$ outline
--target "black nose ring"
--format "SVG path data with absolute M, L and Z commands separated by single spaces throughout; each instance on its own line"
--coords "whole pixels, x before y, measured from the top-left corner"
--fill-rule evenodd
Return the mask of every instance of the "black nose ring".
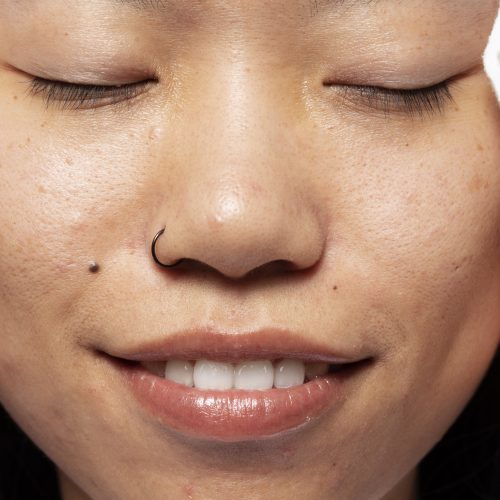
M 163 263 L 159 261 L 156 255 L 155 248 L 156 243 L 158 239 L 163 233 L 165 230 L 165 228 L 163 228 L 154 236 L 151 247 L 151 250 L 154 261 L 158 264 L 163 267 L 170 268 L 174 267 L 181 263 L 184 259 L 180 259 L 176 262 L 173 264 L 168 265 Z

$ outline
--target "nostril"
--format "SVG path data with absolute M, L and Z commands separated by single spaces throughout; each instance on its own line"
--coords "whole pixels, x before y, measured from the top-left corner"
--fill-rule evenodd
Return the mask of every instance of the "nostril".
M 301 267 L 288 260 L 281 259 L 277 260 L 263 264 L 258 267 L 253 269 L 246 274 L 245 277 L 254 277 L 258 275 L 264 275 L 279 274 L 299 270 Z
M 226 277 L 231 279 L 240 280 L 251 279 L 262 276 L 275 275 L 300 270 L 300 267 L 292 262 L 283 259 L 265 263 L 247 272 L 235 273 L 237 272 L 232 273 L 227 270 L 223 273 L 216 267 L 195 259 L 187 258 L 182 258 L 178 265 L 172 268 L 172 271 L 178 274 L 180 271 L 185 272 L 197 272 L 222 274 Z

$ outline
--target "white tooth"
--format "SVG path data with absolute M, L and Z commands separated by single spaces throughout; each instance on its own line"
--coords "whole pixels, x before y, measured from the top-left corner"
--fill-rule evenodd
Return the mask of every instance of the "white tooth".
M 285 388 L 303 384 L 305 375 L 305 368 L 304 364 L 301 360 L 289 359 L 284 359 L 277 363 L 274 370 L 274 386 L 277 388 Z
M 273 387 L 274 373 L 274 369 L 270 360 L 254 360 L 252 361 L 247 361 L 237 364 L 235 368 L 234 388 L 238 389 L 253 390 L 261 390 L 270 389 Z
M 233 388 L 234 372 L 234 368 L 232 364 L 228 363 L 206 360 L 199 360 L 195 362 L 193 377 L 195 387 L 201 389 L 227 390 Z
M 311 380 L 316 377 L 324 375 L 328 373 L 329 367 L 328 363 L 317 362 L 313 363 L 305 363 L 305 375 L 308 380 Z
M 165 378 L 184 385 L 191 387 L 193 386 L 193 365 L 190 361 L 182 360 L 178 360 L 172 359 L 167 362 L 165 370 Z

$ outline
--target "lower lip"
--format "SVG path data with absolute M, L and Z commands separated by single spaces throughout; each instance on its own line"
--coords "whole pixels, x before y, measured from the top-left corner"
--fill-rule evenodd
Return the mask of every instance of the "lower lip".
M 138 364 L 119 363 L 118 364 L 127 384 L 138 401 L 143 406 L 166 426 L 187 436 L 229 442 L 261 439 L 279 436 L 303 427 L 327 412 L 341 400 L 343 382 L 349 369 L 319 377 L 301 385 L 289 388 L 262 390 L 202 390 L 182 385 L 152 374 Z

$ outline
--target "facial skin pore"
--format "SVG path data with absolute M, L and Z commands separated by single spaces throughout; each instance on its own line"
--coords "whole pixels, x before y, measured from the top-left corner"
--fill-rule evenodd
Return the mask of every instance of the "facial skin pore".
M 240 0 L 169 1 L 162 10 L 140 10 L 137 2 L 40 0 L 0 1 L 0 391 L 0 403 L 60 469 L 65 500 L 89 497 L 99 499 L 309 498 L 329 500 L 409 500 L 416 497 L 416 465 L 453 423 L 479 384 L 494 355 L 500 340 L 500 114 L 490 85 L 481 67 L 481 56 L 498 7 L 497 0 L 336 2 Z M 225 444 L 190 441 L 159 424 L 131 397 L 108 362 L 98 352 L 131 345 L 202 325 L 235 331 L 281 326 L 329 346 L 358 348 L 372 357 L 372 364 L 356 381 L 340 408 L 296 436 L 269 441 Z M 32 76 L 83 84 L 112 85 L 150 81 L 128 102 L 87 101 L 80 107 L 27 92 Z M 175 273 L 160 268 L 151 260 L 150 245 L 154 234 L 165 225 L 168 230 L 157 245 L 160 260 L 192 259 Z M 412 89 L 433 86 L 449 79 L 449 93 L 421 95 L 362 91 L 367 88 Z

